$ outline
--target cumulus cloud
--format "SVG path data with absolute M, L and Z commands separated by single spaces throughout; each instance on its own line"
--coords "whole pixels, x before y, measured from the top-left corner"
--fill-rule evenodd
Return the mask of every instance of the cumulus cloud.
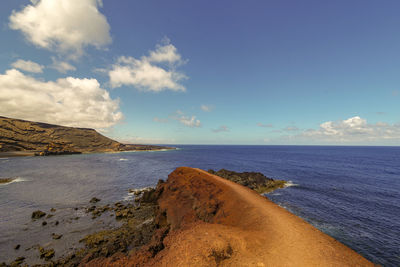
M 95 79 L 82 79 L 70 77 L 59 79 L 55 81 L 42 81 L 26 75 L 15 69 L 11 69 L 0 75 L 0 114 L 7 117 L 58 124 L 67 126 L 86 127 L 100 129 L 109 127 L 114 125 L 121 120 L 123 116 L 119 109 L 119 101 L 112 99 L 107 91 L 101 88 L 99 82 Z
M 400 140 L 400 124 L 391 124 L 384 122 L 380 122 L 373 124 L 368 123 L 367 120 L 357 116 L 345 120 L 337 121 L 328 121 L 321 124 L 320 125 L 319 129 L 309 129 L 305 131 L 300 135 L 298 137 L 306 138 L 318 141 L 329 142 L 338 142 L 342 143 L 351 142 L 371 142 L 389 140 Z
M 31 4 L 18 11 L 13 11 L 9 18 L 9 25 L 11 29 L 21 31 L 28 41 L 39 47 L 51 50 L 59 51 L 64 53 L 71 52 L 73 57 L 77 57 L 83 54 L 84 48 L 89 45 L 99 48 L 109 44 L 112 40 L 109 33 L 110 27 L 105 16 L 100 13 L 99 9 L 102 5 L 102 0 L 31 0 Z
M 203 105 L 205 104 L 201 105 L 201 109 L 206 112 L 210 112 L 215 108 L 213 106 L 209 105 Z
M 185 126 L 193 128 L 201 127 L 201 123 L 200 120 L 196 119 L 196 116 L 192 115 L 193 116 L 188 116 L 183 113 L 183 112 L 179 110 L 178 109 L 172 117 L 170 118 L 176 120 Z
M 22 70 L 27 72 L 38 73 L 42 73 L 43 71 L 44 66 L 41 65 L 32 61 L 19 59 L 20 60 L 18 60 L 11 64 L 14 68 Z
M 196 116 L 187 117 L 187 116 L 182 115 L 182 116 L 178 118 L 178 121 L 184 125 L 190 127 L 200 127 L 201 125 L 201 124 L 200 120 L 196 119 Z
M 270 124 L 257 123 L 257 126 L 265 128 L 272 128 L 273 126 L 274 125 Z
M 52 56 L 52 61 L 53 61 L 52 65 L 49 67 L 55 69 L 59 72 L 62 73 L 66 73 L 70 71 L 75 71 L 76 69 L 76 67 L 75 67 L 69 63 L 64 61 L 60 61 L 53 57 Z
M 144 91 L 150 91 L 157 92 L 165 90 L 180 91 L 184 91 L 186 90 L 184 86 L 179 83 L 188 77 L 176 70 L 176 67 L 184 63 L 176 48 L 171 44 L 167 43 L 163 45 L 158 45 L 154 51 L 150 51 L 148 56 L 143 56 L 139 59 L 132 57 L 127 57 L 123 56 L 119 57 L 116 63 L 108 73 L 110 81 L 111 87 L 115 88 L 123 86 L 132 86 Z
M 212 129 L 212 132 L 216 133 L 223 132 L 228 132 L 230 131 L 229 127 L 225 126 L 227 125 L 223 125 L 221 126 L 216 129 Z

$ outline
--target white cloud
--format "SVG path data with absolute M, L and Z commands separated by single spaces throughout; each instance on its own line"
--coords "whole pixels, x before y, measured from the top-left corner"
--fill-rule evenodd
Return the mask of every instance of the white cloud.
M 219 127 L 216 129 L 211 130 L 215 133 L 224 132 L 228 132 L 230 131 L 229 127 L 225 126 L 227 125 L 223 125 Z
M 39 47 L 51 50 L 59 51 L 64 53 L 71 52 L 70 57 L 77 57 L 83 54 L 83 50 L 86 46 L 91 45 L 97 48 L 100 48 L 112 42 L 109 32 L 110 27 L 105 16 L 99 12 L 98 8 L 102 6 L 102 0 L 31 0 L 32 4 L 28 5 L 19 11 L 13 11 L 9 19 L 9 25 L 11 29 L 21 31 L 28 41 Z
M 41 65 L 32 61 L 19 59 L 10 65 L 13 67 L 24 71 L 35 73 L 42 73 L 43 71 L 44 66 Z
M 0 75 L 0 114 L 7 117 L 58 124 L 67 126 L 86 127 L 99 129 L 109 127 L 115 124 L 121 120 L 123 116 L 119 109 L 119 101 L 110 98 L 109 93 L 105 90 L 101 88 L 99 82 L 95 79 L 82 79 L 70 77 L 65 78 L 54 81 L 42 81 L 26 75 L 15 69 L 11 69 Z
M 315 141 L 320 141 L 328 143 L 354 143 L 363 142 L 363 143 L 384 141 L 387 140 L 400 140 L 400 124 L 391 124 L 383 122 L 372 124 L 367 123 L 367 120 L 357 116 L 345 120 L 337 121 L 328 121 L 321 124 L 320 125 L 319 129 L 309 129 L 305 131 L 300 135 L 296 136 L 298 138 L 303 138 Z
M 52 56 L 52 61 L 53 61 L 52 65 L 49 67 L 55 69 L 59 72 L 62 73 L 66 73 L 70 71 L 75 71 L 76 69 L 76 67 L 75 67 L 69 63 L 64 61 L 60 61 L 53 57 Z
M 272 128 L 273 126 L 274 125 L 270 124 L 257 123 L 257 126 L 267 128 Z
M 192 115 L 193 116 L 186 116 L 182 111 L 178 110 L 175 113 L 175 115 L 172 115 L 171 118 L 172 119 L 176 120 L 182 124 L 188 127 L 194 128 L 201 127 L 201 123 L 200 120 L 196 119 L 196 116 Z
M 205 104 L 201 105 L 201 109 L 206 112 L 210 112 L 215 108 L 213 106 L 209 105 L 203 105 Z
M 179 63 L 177 64 L 183 63 L 181 56 L 177 51 L 176 47 L 169 43 L 169 39 L 165 40 L 165 45 L 159 45 L 161 44 L 156 45 L 156 50 L 154 51 L 150 51 L 149 54 L 148 60 L 152 62 L 158 62 L 156 63 L 166 62 L 172 64 L 174 64 Z
M 165 44 L 164 46 L 158 45 L 157 46 L 155 51 L 150 51 L 148 56 L 143 56 L 139 59 L 121 56 L 113 66 L 109 72 L 109 76 L 111 87 L 115 88 L 123 86 L 133 86 L 144 91 L 149 91 L 158 92 L 163 90 L 182 91 L 186 90 L 184 86 L 179 83 L 187 77 L 176 70 L 176 67 L 184 63 L 178 53 L 176 48 L 171 44 Z M 167 63 L 168 66 L 164 66 L 159 63 Z
M 196 116 L 186 117 L 188 116 L 181 115 L 183 116 L 179 117 L 178 121 L 184 125 L 190 127 L 200 127 L 201 125 L 201 124 L 200 120 L 196 119 Z

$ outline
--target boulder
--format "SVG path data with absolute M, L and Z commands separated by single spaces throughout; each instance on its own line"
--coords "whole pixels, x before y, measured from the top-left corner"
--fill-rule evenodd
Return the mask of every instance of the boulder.
M 45 212 L 38 210 L 36 212 L 35 210 L 32 214 L 31 218 L 34 219 L 39 219 L 45 216 L 46 214 Z

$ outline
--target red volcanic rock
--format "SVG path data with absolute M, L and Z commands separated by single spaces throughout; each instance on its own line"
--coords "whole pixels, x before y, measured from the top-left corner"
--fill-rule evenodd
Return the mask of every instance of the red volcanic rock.
M 87 263 L 82 262 L 81 266 L 372 266 L 374 265 L 349 248 L 321 232 L 306 222 L 253 191 L 245 187 L 198 169 L 182 167 L 172 172 L 165 183 L 159 183 L 156 192 L 158 196 L 159 209 L 157 213 L 156 221 L 158 229 L 149 244 L 143 247 L 139 251 L 131 253 L 127 256 L 121 254 L 108 258 L 95 259 Z

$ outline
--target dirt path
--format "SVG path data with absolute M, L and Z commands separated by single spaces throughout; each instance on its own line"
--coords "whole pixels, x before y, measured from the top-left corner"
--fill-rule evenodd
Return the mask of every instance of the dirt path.
M 252 190 L 199 169 L 180 167 L 170 174 L 168 180 L 164 185 L 162 195 L 158 201 L 161 213 L 165 214 L 170 228 L 168 235 L 162 240 L 162 249 L 154 255 L 139 264 L 137 254 L 104 262 L 98 261 L 89 266 L 120 266 L 275 266 L 375 266 L 355 252 L 279 206 Z
M 194 175 L 190 179 L 205 179 L 208 183 L 213 183 L 223 190 L 221 194 L 223 203 L 222 213 L 226 213 L 211 224 L 199 223 L 170 237 L 166 242 L 168 246 L 164 257 L 160 257 L 158 264 L 162 266 L 171 266 L 179 261 L 179 266 L 210 266 L 214 259 L 215 265 L 228 266 L 374 266 L 370 262 L 352 250 L 264 197 L 247 188 L 199 169 L 185 169 L 185 175 Z M 194 170 L 199 174 L 192 174 Z
M 245 210 L 237 212 L 243 212 L 249 220 L 236 226 L 247 231 L 251 229 L 257 231 L 255 238 L 258 239 L 260 235 L 267 242 L 261 245 L 263 253 L 262 258 L 265 266 L 354 266 L 374 266 L 372 264 L 349 248 L 327 235 L 323 233 L 311 225 L 265 198 L 246 188 L 216 176 L 213 176 L 218 182 L 226 185 L 231 188 L 237 199 L 250 206 Z M 250 243 L 248 249 L 261 250 L 255 247 Z M 201 172 L 205 172 L 204 171 L 197 169 Z

